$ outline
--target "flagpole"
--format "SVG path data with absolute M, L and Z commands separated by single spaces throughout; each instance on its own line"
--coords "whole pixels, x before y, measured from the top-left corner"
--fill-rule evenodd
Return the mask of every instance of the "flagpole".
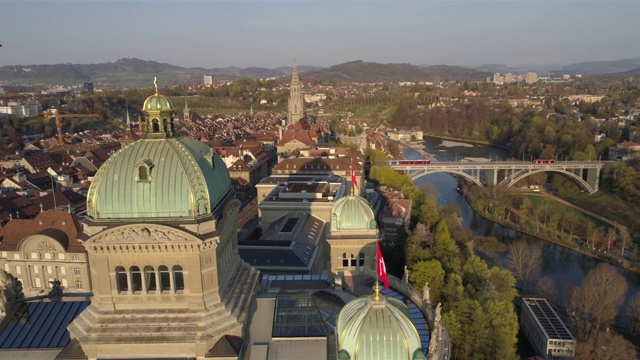
M 379 270 L 380 262 L 378 258 L 378 254 L 377 252 L 379 248 L 379 239 L 376 238 L 376 248 L 377 246 L 376 253 L 376 274 L 375 279 L 374 294 L 373 298 L 375 301 L 379 301 L 382 299 L 381 294 L 380 295 L 381 290 L 379 282 Z

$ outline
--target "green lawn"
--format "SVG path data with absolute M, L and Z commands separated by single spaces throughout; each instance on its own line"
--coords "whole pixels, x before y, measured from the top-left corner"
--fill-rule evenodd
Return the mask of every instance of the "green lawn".
M 576 195 L 565 198 L 564 200 L 591 211 L 625 226 L 630 227 L 637 221 L 639 211 L 638 207 L 625 201 L 614 194 L 601 189 L 600 191 L 592 195 L 586 193 L 580 193 Z
M 605 231 L 611 227 L 610 225 L 598 219 L 594 218 L 579 211 L 575 209 L 558 202 L 552 200 L 552 199 L 541 196 L 527 196 L 531 202 L 534 207 L 543 206 L 545 205 L 545 200 L 548 207 L 549 213 L 558 213 L 562 214 L 567 213 L 573 213 L 580 222 L 583 223 L 591 222 L 596 227 L 600 227 L 605 229 Z M 600 212 L 591 210 L 592 211 L 601 214 Z

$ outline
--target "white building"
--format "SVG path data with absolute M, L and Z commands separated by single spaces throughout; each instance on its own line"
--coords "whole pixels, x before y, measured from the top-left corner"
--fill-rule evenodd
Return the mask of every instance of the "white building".
M 574 358 L 575 350 L 575 339 L 550 305 L 545 298 L 522 298 L 521 322 L 521 326 L 527 338 L 538 355 L 547 360 L 570 360 Z

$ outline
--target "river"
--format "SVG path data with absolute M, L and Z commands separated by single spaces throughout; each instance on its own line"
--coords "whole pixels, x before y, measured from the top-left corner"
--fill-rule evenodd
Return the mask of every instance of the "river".
M 542 266 L 540 277 L 549 277 L 555 281 L 558 290 L 557 303 L 562 305 L 567 289 L 572 285 L 581 285 L 587 272 L 598 264 L 598 260 L 571 250 L 537 238 L 521 234 L 485 219 L 474 212 L 460 194 L 456 191 L 457 185 L 456 179 L 451 175 L 443 173 L 429 174 L 419 178 L 415 181 L 417 187 L 426 184 L 436 190 L 439 196 L 439 204 L 450 203 L 460 207 L 463 225 L 469 228 L 478 236 L 493 236 L 506 244 L 518 239 L 525 239 L 541 247 L 543 256 Z M 488 145 L 482 145 L 458 141 L 451 141 L 428 137 L 424 144 L 424 150 L 433 155 L 440 161 L 452 161 L 471 158 L 475 159 L 479 158 L 497 160 L 509 160 L 509 152 L 504 149 Z M 619 310 L 620 315 L 616 321 L 616 325 L 628 328 L 632 324 L 628 311 L 628 305 L 631 298 L 640 292 L 640 275 L 619 269 L 627 280 L 628 288 L 624 304 Z M 404 154 L 407 159 L 420 159 L 421 155 L 417 151 L 404 147 Z M 497 265 L 505 267 L 506 254 L 502 254 Z

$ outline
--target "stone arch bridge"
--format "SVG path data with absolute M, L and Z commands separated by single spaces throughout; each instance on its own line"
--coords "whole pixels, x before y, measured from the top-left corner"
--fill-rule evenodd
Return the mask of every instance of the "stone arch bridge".
M 537 164 L 525 161 L 497 161 L 475 162 L 430 162 L 426 160 L 407 161 L 395 160 L 380 163 L 376 162 L 378 166 L 382 165 L 397 170 L 405 171 L 415 180 L 425 175 L 442 172 L 458 175 L 476 184 L 481 187 L 498 185 L 510 187 L 519 181 L 533 174 L 541 172 L 555 172 L 563 174 L 574 181 L 584 190 L 591 194 L 599 190 L 599 181 L 602 170 L 611 161 L 561 161 L 543 164 Z

